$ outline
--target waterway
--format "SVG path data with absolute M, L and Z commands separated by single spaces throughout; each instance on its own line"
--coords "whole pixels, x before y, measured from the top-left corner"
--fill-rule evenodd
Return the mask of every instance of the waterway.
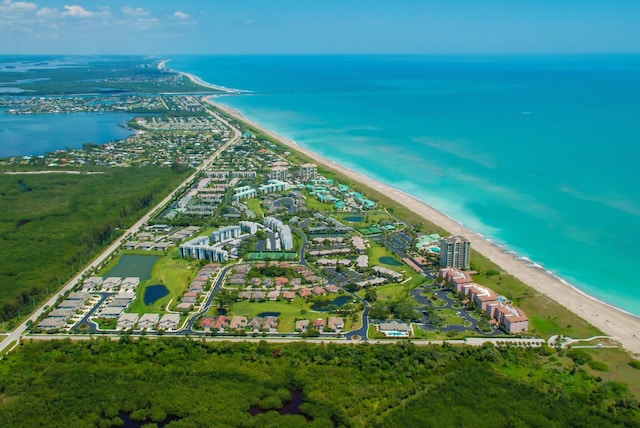
M 135 132 L 121 126 L 137 115 L 116 112 L 108 113 L 37 114 L 22 115 L 6 114 L 0 110 L 0 157 L 6 157 L 24 155 L 38 155 L 68 148 L 81 148 L 84 143 L 102 144 L 113 141 L 123 140 Z

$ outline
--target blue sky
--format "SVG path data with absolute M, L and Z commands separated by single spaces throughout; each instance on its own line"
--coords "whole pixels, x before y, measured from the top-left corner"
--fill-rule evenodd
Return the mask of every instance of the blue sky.
M 420 0 L 179 0 L 141 0 L 137 1 L 103 0 L 40 0 L 26 1 L 0 0 L 0 54 L 241 54 L 264 53 L 573 53 L 640 52 L 640 0 L 456 0 L 442 1 Z

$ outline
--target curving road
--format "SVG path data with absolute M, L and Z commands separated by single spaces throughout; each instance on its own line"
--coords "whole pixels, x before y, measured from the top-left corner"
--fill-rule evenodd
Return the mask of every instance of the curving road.
M 131 235 L 135 233 L 154 215 L 161 210 L 175 198 L 188 186 L 195 180 L 200 173 L 206 169 L 226 150 L 237 143 L 241 136 L 241 132 L 227 121 L 210 109 L 205 110 L 226 126 L 232 131 L 233 135 L 228 141 L 221 146 L 208 158 L 199 165 L 191 175 L 187 178 L 159 203 L 150 210 L 109 246 L 102 254 L 95 258 L 92 262 L 79 272 L 61 289 L 29 316 L 25 321 L 12 331 L 8 333 L 7 337 L 0 342 L 0 353 L 5 350 L 8 346 L 14 342 L 19 341 L 22 336 L 28 329 L 29 324 L 35 322 L 45 311 L 54 306 L 59 298 L 76 287 L 83 276 L 90 273 L 101 264 L 117 250 Z

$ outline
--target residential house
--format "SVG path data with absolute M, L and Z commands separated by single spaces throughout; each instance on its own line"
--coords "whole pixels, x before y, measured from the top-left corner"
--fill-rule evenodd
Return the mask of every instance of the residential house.
M 250 291 L 243 291 L 238 293 L 238 300 L 247 300 L 251 299 L 252 295 L 252 292 Z
M 51 311 L 48 316 L 51 318 L 60 318 L 66 321 L 68 319 L 72 317 L 75 312 L 74 309 L 70 308 L 59 308 Z
M 282 294 L 283 299 L 287 300 L 288 301 L 293 301 L 295 298 L 295 293 L 291 291 L 283 291 Z
M 43 330 L 50 331 L 54 330 L 58 330 L 65 327 L 66 323 L 63 318 L 59 318 L 47 317 L 40 322 L 37 327 Z
M 205 331 L 209 331 L 212 327 L 215 321 L 215 317 L 202 317 L 199 322 L 199 326 L 205 330 Z
M 326 324 L 326 323 L 325 319 L 319 318 L 318 318 L 314 320 L 312 324 L 313 328 L 317 329 L 317 330 L 322 332 L 323 331 Z
M 233 316 L 230 321 L 229 326 L 230 329 L 235 330 L 243 330 L 247 324 L 247 317 L 241 316 Z
M 340 290 L 338 287 L 332 284 L 325 286 L 325 289 L 327 292 L 332 294 L 335 293 L 339 292 Z
M 216 317 L 212 326 L 212 329 L 221 331 L 225 331 L 223 330 L 230 325 L 230 318 L 226 316 L 222 315 Z
M 310 296 L 311 295 L 311 291 L 309 288 L 305 287 L 302 287 L 298 289 L 298 295 L 302 298 L 306 298 Z
M 159 329 L 170 331 L 176 329 L 180 320 L 180 314 L 169 313 L 171 314 L 164 314 L 160 320 L 158 326 Z
M 271 332 L 276 332 L 277 330 L 278 321 L 277 317 L 271 316 L 266 316 L 263 321 L 262 326 L 262 330 L 267 330 Z
M 138 314 L 121 313 L 118 318 L 116 329 L 119 330 L 128 330 L 133 328 L 138 320 L 139 316 Z
M 297 320 L 295 324 L 295 330 L 303 333 L 307 331 L 309 323 L 309 320 L 303 319 L 305 320 Z
M 138 329 L 143 330 L 153 330 L 158 323 L 160 318 L 159 314 L 146 313 L 142 315 L 138 321 Z
M 326 294 L 325 293 L 325 289 L 321 287 L 317 286 L 311 289 L 311 293 L 317 296 Z
M 260 328 L 262 324 L 262 319 L 258 317 L 254 317 L 249 320 L 247 324 L 247 327 L 251 328 L 254 331 L 258 331 Z
M 344 327 L 344 323 L 343 318 L 339 317 L 334 317 L 330 316 L 327 321 L 327 325 L 329 329 L 337 332 L 341 331 Z
M 267 295 L 268 300 L 273 301 L 278 300 L 278 299 L 280 296 L 280 291 L 276 290 L 272 290 L 274 291 L 270 291 Z

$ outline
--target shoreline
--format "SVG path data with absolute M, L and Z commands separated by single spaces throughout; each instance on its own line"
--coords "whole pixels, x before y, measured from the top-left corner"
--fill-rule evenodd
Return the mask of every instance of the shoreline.
M 250 93 L 251 91 L 229 88 L 223 86 L 210 83 L 193 74 L 170 69 L 166 67 L 166 64 L 172 60 L 166 59 L 164 60 L 160 60 L 157 65 L 158 70 L 165 71 L 175 72 L 183 76 L 188 78 L 191 82 L 197 85 L 205 87 L 211 89 L 217 90 L 226 94 L 235 94 Z
M 286 146 L 303 154 L 324 167 L 338 171 L 349 179 L 366 185 L 378 192 L 387 196 L 420 216 L 453 234 L 465 236 L 472 241 L 472 247 L 506 272 L 517 278 L 536 291 L 545 295 L 620 342 L 625 349 L 634 353 L 640 353 L 640 337 L 634 332 L 640 332 L 640 317 L 593 297 L 585 292 L 525 257 L 520 257 L 509 249 L 497 244 L 481 234 L 470 229 L 451 217 L 414 196 L 330 160 L 262 126 L 247 118 L 239 111 L 213 101 L 216 95 L 205 97 L 205 101 L 229 115 L 252 126 Z

